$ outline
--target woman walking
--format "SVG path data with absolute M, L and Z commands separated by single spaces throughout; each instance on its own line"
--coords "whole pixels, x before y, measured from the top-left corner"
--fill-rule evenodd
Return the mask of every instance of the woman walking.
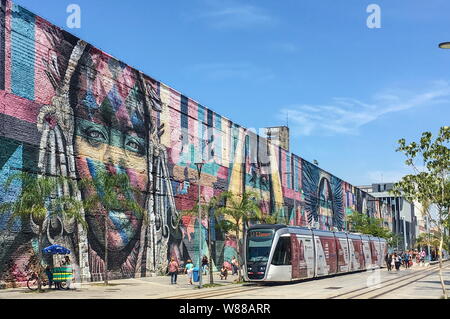
M 171 260 L 168 266 L 168 270 L 170 275 L 171 275 L 171 284 L 177 284 L 177 277 L 179 266 L 177 262 L 175 261 L 174 257 L 171 257 Z
M 185 272 L 186 272 L 189 279 L 189 283 L 192 285 L 193 270 L 194 266 L 191 260 L 187 260 L 187 263 L 185 267 Z

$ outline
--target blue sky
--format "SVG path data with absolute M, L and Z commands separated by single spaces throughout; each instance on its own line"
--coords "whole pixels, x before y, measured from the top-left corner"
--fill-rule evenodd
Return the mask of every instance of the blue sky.
M 423 131 L 437 132 L 439 127 L 450 124 L 450 50 L 438 50 L 438 43 L 450 40 L 450 2 L 446 0 L 348 0 L 344 1 L 328 0 L 247 0 L 133 1 L 103 0 L 14 0 L 19 4 L 160 81 L 170 86 L 239 124 L 251 128 L 285 125 L 288 113 L 291 135 L 291 151 L 309 161 L 317 160 L 322 168 L 355 185 L 394 181 L 408 172 L 402 154 L 395 152 L 398 139 L 418 140 Z M 80 4 L 82 16 L 81 29 L 66 28 L 66 7 L 72 3 Z M 365 22 L 370 14 L 365 11 L 369 4 L 377 4 L 381 9 L 381 29 L 369 29 Z

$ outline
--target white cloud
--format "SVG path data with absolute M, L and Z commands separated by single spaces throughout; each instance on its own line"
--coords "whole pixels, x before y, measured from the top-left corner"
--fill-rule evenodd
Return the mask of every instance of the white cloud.
M 236 29 L 267 26 L 276 24 L 277 20 L 274 16 L 262 8 L 251 5 L 239 3 L 232 1 L 221 1 L 212 0 L 204 2 L 204 9 L 201 13 L 193 15 L 195 17 L 204 20 L 213 27 L 221 29 Z
M 202 63 L 196 64 L 186 67 L 186 73 L 193 74 L 197 74 L 197 75 L 210 80 L 219 80 L 234 79 L 258 81 L 266 81 L 274 78 L 273 73 L 268 69 L 259 67 L 251 63 L 243 62 L 236 62 L 234 63 Z
M 411 174 L 417 174 L 418 172 L 422 172 L 427 171 L 426 167 L 421 165 L 417 165 L 416 167 L 418 171 L 415 170 L 411 167 L 404 165 L 402 167 L 396 170 L 375 170 L 367 172 L 366 176 L 369 183 L 386 183 L 397 182 L 401 180 L 405 176 Z
M 412 108 L 450 102 L 450 83 L 443 81 L 433 83 L 429 88 L 422 90 L 422 92 L 394 89 L 385 90 L 381 92 L 374 94 L 369 103 L 352 98 L 342 97 L 337 97 L 332 99 L 331 103 L 324 105 L 312 105 L 304 104 L 292 105 L 282 108 L 279 119 L 285 119 L 288 114 L 293 134 L 306 135 L 358 134 L 359 128 L 378 119 L 383 116 L 390 113 L 404 111 Z
M 296 44 L 288 42 L 276 42 L 278 43 L 274 43 L 270 46 L 272 50 L 279 52 L 286 53 L 290 54 L 299 52 L 299 46 L 296 45 Z
M 393 171 L 385 171 L 377 170 L 375 171 L 371 171 L 367 173 L 367 178 L 370 184 L 371 183 L 391 183 L 400 181 L 403 176 L 407 175 L 407 173 L 406 172 L 391 170 Z

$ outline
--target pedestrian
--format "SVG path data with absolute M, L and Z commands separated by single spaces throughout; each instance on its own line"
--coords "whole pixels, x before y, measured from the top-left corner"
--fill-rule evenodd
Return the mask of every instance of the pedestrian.
M 232 275 L 234 275 L 238 273 L 238 262 L 237 260 L 233 255 L 231 263 L 232 267 Z
M 190 284 L 192 285 L 193 270 L 194 266 L 191 260 L 189 258 L 185 267 L 185 271 L 188 277 L 189 281 Z
M 390 256 L 391 262 L 391 269 L 395 268 L 395 264 L 396 260 L 395 258 L 395 254 L 391 254 Z
M 66 266 L 70 266 L 71 264 L 70 258 L 67 254 L 64 258 L 63 262 L 62 260 L 62 265 Z
M 394 253 L 395 263 L 395 267 L 398 272 L 400 269 L 400 265 L 401 267 L 402 260 L 400 255 L 396 253 Z
M 226 280 L 228 275 L 228 270 L 225 264 L 225 262 L 222 266 L 221 270 L 220 271 L 220 279 L 222 280 Z
M 409 253 L 406 251 L 403 256 L 404 265 L 407 270 L 409 267 Z
M 208 266 L 209 264 L 207 256 L 203 256 L 202 263 L 202 270 L 204 275 L 206 275 L 208 270 Z
M 388 271 L 391 271 L 392 267 L 392 255 L 388 253 L 387 253 L 385 257 L 386 264 Z
M 423 248 L 420 254 L 420 261 L 422 264 L 423 266 L 425 262 L 425 258 L 426 254 L 424 249 Z
M 71 262 L 70 258 L 67 254 L 64 258 L 64 259 L 61 264 L 62 266 L 66 266 L 66 274 L 70 273 L 68 272 L 72 273 Z M 68 276 L 66 282 L 67 288 L 71 288 L 72 276 L 66 275 Z
M 174 257 L 171 257 L 171 260 L 168 266 L 168 270 L 171 277 L 171 284 L 177 284 L 177 276 L 179 268 L 179 266 Z
M 49 286 L 50 290 L 52 288 L 53 280 L 53 275 L 51 267 L 48 265 L 47 264 L 45 271 L 46 274 L 48 278 Z M 55 287 L 56 289 L 56 284 Z

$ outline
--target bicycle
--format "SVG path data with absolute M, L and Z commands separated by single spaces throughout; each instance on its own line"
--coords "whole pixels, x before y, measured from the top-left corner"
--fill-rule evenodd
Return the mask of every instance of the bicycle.
M 27 281 L 27 286 L 29 290 L 36 291 L 38 288 L 38 276 L 36 273 L 32 273 L 30 278 Z M 59 282 L 52 282 L 55 288 L 53 289 L 58 289 L 69 290 L 70 288 L 66 281 L 63 281 Z M 41 286 L 42 288 L 48 286 L 50 290 L 51 289 L 51 285 L 49 285 L 49 283 L 48 279 L 43 279 L 42 277 L 41 282 Z
M 38 288 L 38 276 L 36 273 L 32 273 L 30 278 L 27 281 L 27 286 L 29 290 L 36 291 Z M 41 287 L 45 287 L 45 286 L 49 285 L 49 284 L 48 280 L 44 279 L 41 279 Z

